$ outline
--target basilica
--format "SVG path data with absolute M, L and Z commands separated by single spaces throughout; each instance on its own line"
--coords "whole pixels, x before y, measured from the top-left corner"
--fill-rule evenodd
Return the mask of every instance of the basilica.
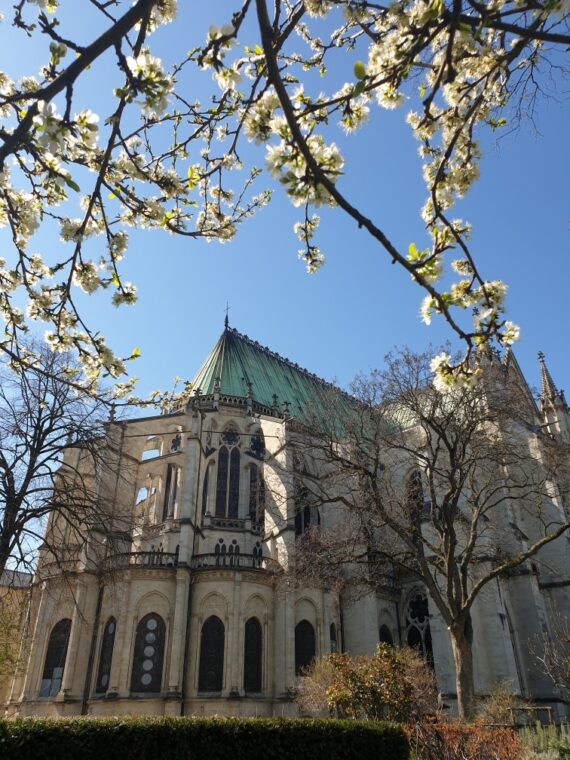
M 448 632 L 424 588 L 412 579 L 386 585 L 353 599 L 330 588 L 283 581 L 298 536 L 327 516 L 297 504 L 291 481 L 281 478 L 282 498 L 277 499 L 267 486 L 267 460 L 282 450 L 284 472 L 288 468 L 286 442 L 293 420 L 309 408 L 318 408 L 331 387 L 326 382 L 228 326 L 193 379 L 190 399 L 182 407 L 151 416 L 109 421 L 100 451 L 101 464 L 92 464 L 91 481 L 106 515 L 105 529 L 90 525 L 88 541 L 81 541 L 59 514 L 47 526 L 46 545 L 61 547 L 57 560 L 43 547 L 37 569 L 19 667 L 5 698 L 6 714 L 27 716 L 120 715 L 208 715 L 277 716 L 297 714 L 294 698 L 298 673 L 315 658 L 330 652 L 372 653 L 378 641 L 417 646 L 433 665 L 442 697 L 453 705 L 455 679 Z M 552 610 L 570 611 L 570 549 L 566 535 L 558 539 L 557 561 L 540 573 L 513 574 L 489 586 L 473 610 L 476 692 L 487 695 L 498 682 L 509 682 L 516 693 L 550 707 L 560 719 L 568 716 L 568 704 L 538 668 L 528 641 L 550 629 Z M 570 412 L 541 358 L 541 399 L 534 407 L 534 424 L 555 437 L 570 441 Z M 70 447 L 65 459 L 80 464 L 82 453 Z M 521 373 L 512 355 L 512 371 Z

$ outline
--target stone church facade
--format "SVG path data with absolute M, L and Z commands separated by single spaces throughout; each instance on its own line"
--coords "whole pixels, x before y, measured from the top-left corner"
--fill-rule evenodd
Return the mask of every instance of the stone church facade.
M 49 536 L 63 548 L 58 565 L 43 549 L 34 583 L 27 640 L 22 649 L 23 666 L 14 678 L 5 705 L 8 714 L 41 715 L 203 714 L 276 716 L 296 714 L 293 696 L 298 672 L 316 656 L 340 650 L 356 654 L 371 653 L 379 641 L 417 645 L 432 662 L 444 699 L 453 701 L 454 673 L 448 633 L 422 587 L 413 582 L 394 584 L 352 600 L 324 588 L 311 588 L 281 581 L 297 537 L 322 517 L 313 509 L 297 509 L 288 478 L 280 479 L 281 499 L 267 490 L 263 463 L 272 455 L 287 457 L 288 420 L 323 398 L 327 383 L 227 326 L 193 382 L 193 393 L 184 410 L 109 424 L 100 454 L 109 466 L 93 473 L 93 485 L 109 516 L 105 531 L 92 530 L 88 543 L 73 548 L 73 536 L 53 518 L 47 528 Z M 473 608 L 477 692 L 486 695 L 498 681 L 508 681 L 516 692 L 554 708 L 559 717 L 568 716 L 568 707 L 538 669 L 528 641 L 550 629 L 552 610 L 570 613 L 570 547 L 564 535 L 557 543 L 555 560 L 545 572 L 514 575 L 489 586 Z M 570 441 L 570 414 L 543 361 L 541 406 L 534 422 L 553 435 Z M 101 535 L 115 535 L 112 548 Z

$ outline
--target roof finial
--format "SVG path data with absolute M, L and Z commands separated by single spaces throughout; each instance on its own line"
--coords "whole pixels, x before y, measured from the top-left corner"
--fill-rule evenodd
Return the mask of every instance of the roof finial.
M 226 330 L 229 326 L 229 313 L 230 307 L 228 302 L 227 301 L 225 312 L 226 312 L 225 317 L 224 323 Z

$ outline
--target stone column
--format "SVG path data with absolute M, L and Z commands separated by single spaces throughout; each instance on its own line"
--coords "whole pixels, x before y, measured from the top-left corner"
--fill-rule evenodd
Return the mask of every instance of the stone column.
M 107 697 L 111 698 L 120 695 L 129 695 L 129 690 L 126 682 L 131 646 L 132 615 L 130 609 L 130 593 L 131 581 L 129 571 L 125 571 L 121 580 L 122 590 L 119 615 L 117 617 L 117 626 L 114 644 L 114 655 L 112 660 Z
M 58 696 L 64 698 L 71 695 L 79 646 L 82 630 L 85 624 L 85 604 L 87 589 L 86 584 L 82 581 L 77 581 L 76 599 L 72 617 L 72 621 L 67 653 L 61 687 Z
M 176 577 L 176 592 L 171 641 L 171 653 L 168 680 L 168 697 L 173 699 L 181 697 L 182 678 L 185 643 L 188 634 L 187 627 L 188 592 L 190 579 L 189 572 L 184 568 L 179 568 Z
M 40 638 L 46 641 L 46 647 L 50 631 L 46 631 L 46 622 L 49 617 L 50 607 L 45 580 L 41 586 L 40 597 L 32 638 L 22 693 L 20 697 L 20 701 L 28 701 L 38 679 L 38 668 L 43 666 L 39 659 L 43 649 L 40 644 Z
M 229 616 L 229 629 L 227 633 L 228 651 L 229 656 L 227 686 L 232 693 L 242 693 L 243 680 L 241 676 L 242 670 L 242 666 L 241 645 L 243 624 L 242 623 L 243 617 L 241 609 L 241 591 L 242 587 L 241 578 L 241 572 L 235 571 L 233 581 L 233 593 L 232 606 Z

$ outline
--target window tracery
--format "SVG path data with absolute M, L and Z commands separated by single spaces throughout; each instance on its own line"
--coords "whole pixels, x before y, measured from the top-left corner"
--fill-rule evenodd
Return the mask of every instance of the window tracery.
M 240 441 L 239 433 L 233 428 L 228 428 L 221 435 L 221 444 L 218 454 L 218 466 L 216 488 L 216 496 L 215 515 L 221 517 L 237 518 L 239 513 L 240 453 L 239 447 Z
M 423 592 L 417 591 L 409 599 L 406 611 L 406 639 L 408 646 L 418 649 L 426 661 L 433 666 L 433 655 L 432 640 L 429 619 L 429 611 L 427 595 Z

